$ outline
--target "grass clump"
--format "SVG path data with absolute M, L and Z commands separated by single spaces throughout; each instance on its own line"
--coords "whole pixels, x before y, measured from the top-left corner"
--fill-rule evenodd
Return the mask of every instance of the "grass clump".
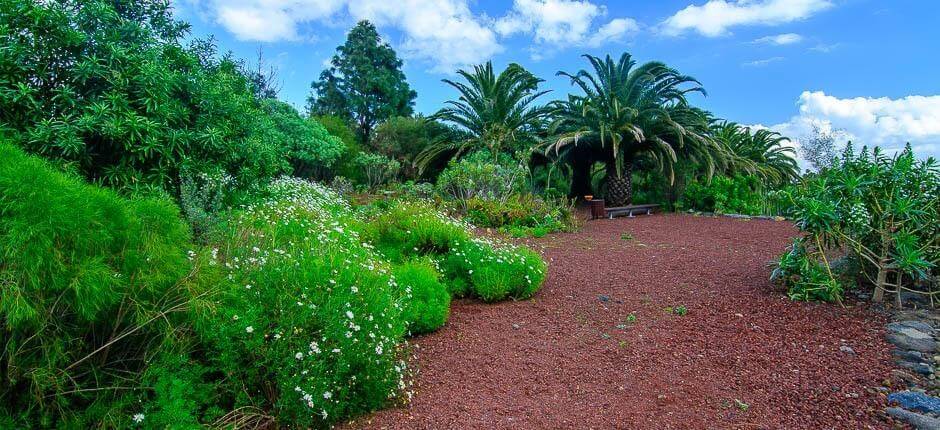
M 0 424 L 5 427 L 129 427 L 131 418 L 120 411 L 135 400 L 134 390 L 148 359 L 160 348 L 174 343 L 181 321 L 205 294 L 192 279 L 199 269 L 187 226 L 180 220 L 179 209 L 166 199 L 124 198 L 111 191 L 88 185 L 5 143 L 0 143 L 0 306 L 2 354 L 0 358 Z

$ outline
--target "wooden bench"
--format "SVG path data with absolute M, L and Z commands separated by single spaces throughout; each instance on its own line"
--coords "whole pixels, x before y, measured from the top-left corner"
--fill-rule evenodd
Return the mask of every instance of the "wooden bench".
M 634 214 L 645 214 L 649 215 L 658 210 L 659 206 L 658 204 L 646 204 L 642 205 L 631 205 L 619 207 L 613 207 L 605 208 L 607 216 L 611 219 L 617 216 L 621 216 L 625 214 L 629 217 L 634 217 Z

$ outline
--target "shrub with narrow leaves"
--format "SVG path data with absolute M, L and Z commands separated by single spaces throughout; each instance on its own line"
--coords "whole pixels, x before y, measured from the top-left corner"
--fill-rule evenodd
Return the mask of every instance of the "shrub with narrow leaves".
M 108 427 L 123 428 L 132 425 L 127 411 L 136 407 L 133 402 L 140 374 L 150 357 L 173 344 L 188 314 L 208 294 L 192 281 L 200 274 L 199 257 L 192 249 L 189 230 L 180 217 L 179 209 L 166 199 L 129 199 L 64 174 L 8 144 L 0 143 L 0 340 L 3 350 L 0 360 L 0 428 L 56 427 L 73 428 Z

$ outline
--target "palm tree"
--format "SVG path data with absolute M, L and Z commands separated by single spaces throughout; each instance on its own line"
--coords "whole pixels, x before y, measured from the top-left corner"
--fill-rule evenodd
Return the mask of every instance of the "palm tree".
M 649 62 L 638 66 L 628 53 L 624 53 L 616 63 L 609 55 L 604 59 L 589 55 L 584 55 L 592 66 L 592 72 L 583 69 L 574 74 L 559 71 L 558 75 L 568 77 L 583 93 L 555 103 L 555 119 L 550 130 L 556 136 L 550 140 L 546 152 L 554 150 L 556 154 L 569 157 L 575 169 L 579 170 L 598 161 L 606 163 L 607 179 L 607 199 L 614 207 L 632 202 L 632 172 L 635 162 L 641 157 L 669 175 L 670 182 L 674 181 L 674 164 L 682 157 L 703 165 L 711 175 L 722 152 L 708 134 L 708 121 L 704 112 L 689 105 L 685 95 L 695 92 L 706 94 L 699 82 L 692 77 L 686 76 L 660 62 Z
M 783 185 L 798 177 L 799 171 L 794 149 L 784 145 L 789 139 L 776 132 L 765 129 L 758 129 L 754 131 L 748 127 L 742 126 L 736 123 L 722 120 L 713 122 L 711 128 L 712 137 L 724 147 L 729 156 L 729 162 L 726 168 L 726 173 L 732 174 L 738 172 L 742 172 L 758 176 L 764 184 L 772 187 Z
M 494 72 L 491 61 L 474 67 L 472 71 L 463 70 L 457 71 L 467 82 L 456 82 L 448 79 L 442 80 L 460 93 L 459 99 L 445 102 L 447 106 L 431 116 L 428 120 L 440 120 L 458 125 L 469 133 L 469 138 L 459 142 L 439 142 L 430 146 L 416 157 L 415 164 L 423 167 L 441 154 L 448 153 L 458 156 L 462 153 L 472 150 L 487 149 L 496 160 L 499 154 L 530 135 L 533 129 L 550 110 L 545 106 L 535 106 L 535 100 L 550 91 L 539 91 L 538 86 L 543 80 L 536 77 L 518 64 L 512 63 L 497 76 Z

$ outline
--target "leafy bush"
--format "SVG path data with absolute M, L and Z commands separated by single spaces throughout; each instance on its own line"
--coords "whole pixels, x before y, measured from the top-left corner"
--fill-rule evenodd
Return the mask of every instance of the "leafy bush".
M 403 288 L 410 299 L 404 305 L 403 318 L 407 323 L 410 332 L 415 334 L 433 332 L 445 324 L 448 317 L 451 298 L 446 286 L 440 280 L 440 273 L 428 258 L 409 261 L 393 267 L 393 273 L 399 288 Z
M 549 232 L 574 230 L 578 221 L 574 213 L 573 205 L 566 199 L 549 200 L 530 194 L 515 194 L 500 202 L 476 197 L 469 199 L 466 203 L 468 220 L 475 225 L 482 227 L 504 228 L 515 236 L 543 235 Z
M 251 406 L 271 413 L 271 419 L 285 426 L 309 427 L 326 425 L 382 406 L 404 386 L 405 364 L 401 347 L 405 330 L 403 304 L 412 302 L 405 288 L 397 288 L 390 265 L 361 241 L 349 219 L 349 206 L 323 186 L 294 179 L 281 179 L 272 185 L 269 200 L 232 214 L 219 233 L 217 256 L 231 283 L 211 323 L 201 328 L 200 334 L 211 347 L 208 364 L 226 375 L 225 397 L 221 401 L 225 410 L 244 411 Z M 226 415 L 222 424 L 232 424 L 246 417 L 241 413 Z M 425 284 L 411 288 L 426 293 Z
M 682 204 L 684 208 L 710 212 L 755 215 L 761 215 L 761 194 L 757 191 L 760 184 L 759 178 L 752 176 L 735 175 L 731 177 L 723 176 L 714 176 L 710 182 L 703 183 L 699 181 L 694 181 L 688 184 L 684 191 Z
M 265 99 L 263 103 L 263 107 L 271 119 L 273 123 L 275 133 L 273 137 L 280 145 L 285 148 L 292 167 L 294 176 L 322 180 L 332 177 L 333 169 L 346 150 L 345 144 L 337 137 L 330 135 L 326 129 L 314 119 L 305 119 L 301 117 L 295 108 L 284 102 L 273 99 Z
M 188 228 L 181 220 L 178 208 L 165 199 L 127 199 L 56 171 L 44 162 L 4 143 L 0 143 L 0 327 L 0 342 L 4 347 L 0 360 L 0 423 L 14 427 L 128 427 L 132 424 L 126 410 L 136 407 L 133 402 L 140 373 L 155 353 L 173 343 L 186 316 L 208 293 L 192 280 L 200 270 L 199 258 L 193 251 Z
M 870 152 L 865 147 L 857 156 L 849 144 L 844 154 L 830 168 L 822 170 L 818 175 L 808 177 L 797 187 L 788 192 L 797 226 L 806 234 L 780 260 L 774 276 L 788 287 L 792 296 L 803 299 L 841 300 L 841 291 L 828 256 L 846 248 L 862 265 L 862 276 L 875 287 L 874 300 L 881 301 L 885 292 L 897 291 L 898 286 L 910 289 L 928 285 L 940 259 L 940 167 L 934 159 L 916 160 L 909 146 L 891 159 L 883 155 L 878 148 Z M 825 293 L 816 293 L 822 287 Z
M 523 166 L 513 164 L 493 162 L 490 155 L 485 152 L 478 152 L 462 158 L 458 161 L 452 161 L 437 179 L 437 186 L 440 193 L 456 202 L 463 211 L 467 211 L 467 203 L 470 199 L 477 198 L 492 200 L 498 202 L 505 202 L 511 195 L 521 192 L 525 184 L 526 170 Z
M 417 202 L 395 202 L 389 210 L 368 223 L 364 237 L 376 244 L 377 249 L 394 261 L 417 256 L 429 256 L 439 261 L 449 290 L 455 296 L 476 296 L 486 301 L 495 301 L 507 298 L 521 299 L 530 297 L 540 288 L 546 274 L 546 265 L 539 255 L 525 248 L 473 236 L 466 225 L 438 212 L 429 204 Z
M 426 202 L 392 202 L 390 207 L 370 220 L 363 233 L 363 238 L 377 247 L 383 254 L 394 262 L 404 261 L 412 257 L 430 255 L 442 255 L 449 251 L 453 243 L 469 240 L 470 235 L 468 227 L 444 215 Z
M 379 154 L 362 152 L 357 157 L 353 162 L 360 170 L 364 185 L 370 190 L 374 190 L 378 187 L 387 183 L 391 180 L 395 178 L 401 166 L 399 162 Z
M 29 151 L 72 164 L 90 180 L 122 188 L 162 187 L 175 193 L 180 168 L 185 161 L 218 166 L 236 178 L 238 187 L 258 184 L 290 168 L 276 125 L 261 107 L 253 83 L 240 64 L 227 57 L 219 59 L 211 43 L 198 41 L 184 47 L 188 25 L 174 20 L 170 3 L 161 1 L 125 2 L 67 0 L 59 2 L 0 2 L 0 57 L 4 66 L 0 72 L 0 125 L 14 132 L 15 141 Z
M 488 302 L 501 300 L 506 298 L 523 299 L 531 297 L 541 286 L 547 273 L 547 268 L 540 256 L 531 250 L 481 238 L 473 238 L 454 243 L 451 250 L 444 258 L 442 264 L 445 275 L 452 279 L 459 279 L 452 292 L 456 297 L 470 293 Z

